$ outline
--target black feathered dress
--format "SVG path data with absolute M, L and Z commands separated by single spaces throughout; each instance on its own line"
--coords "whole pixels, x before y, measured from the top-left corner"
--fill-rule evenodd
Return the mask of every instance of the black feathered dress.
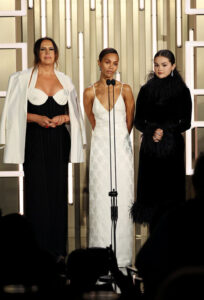
M 185 177 L 184 154 L 184 139 L 181 133 L 190 128 L 191 124 L 191 116 L 192 104 L 189 90 L 176 70 L 173 77 L 170 75 L 162 79 L 155 76 L 141 87 L 137 100 L 134 124 L 137 129 L 142 132 L 142 138 L 139 159 L 137 194 L 136 202 L 132 206 L 131 211 L 134 222 L 148 224 L 153 228 L 162 214 L 180 202 L 185 201 Z M 157 143 L 153 141 L 154 131 L 159 128 L 163 129 L 163 135 L 162 140 Z

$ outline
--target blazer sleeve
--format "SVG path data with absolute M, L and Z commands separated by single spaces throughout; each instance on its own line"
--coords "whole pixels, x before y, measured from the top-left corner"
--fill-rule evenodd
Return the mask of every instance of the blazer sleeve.
M 72 103 L 75 103 L 76 104 L 76 108 L 75 112 L 80 125 L 81 134 L 82 138 L 83 147 L 85 148 L 86 144 L 86 134 L 85 129 L 84 122 L 82 114 L 81 108 L 77 95 L 76 89 L 74 87 L 70 93 L 70 97 L 72 101 Z
M 10 96 L 12 93 L 12 89 L 14 77 L 12 74 L 9 78 L 8 87 L 6 96 L 4 105 L 0 122 L 0 149 L 4 148 L 6 143 L 6 128 L 7 116 L 9 103 Z

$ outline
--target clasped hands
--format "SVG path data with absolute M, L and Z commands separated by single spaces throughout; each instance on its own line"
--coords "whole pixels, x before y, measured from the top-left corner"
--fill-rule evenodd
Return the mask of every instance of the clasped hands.
M 68 115 L 60 115 L 56 116 L 51 119 L 46 116 L 39 116 L 38 122 L 37 123 L 41 126 L 47 128 L 51 127 L 52 128 L 56 128 L 56 127 L 61 125 L 65 123 L 68 123 L 70 119 Z
M 158 142 L 162 140 L 163 134 L 163 130 L 159 128 L 155 130 L 153 137 L 154 142 Z

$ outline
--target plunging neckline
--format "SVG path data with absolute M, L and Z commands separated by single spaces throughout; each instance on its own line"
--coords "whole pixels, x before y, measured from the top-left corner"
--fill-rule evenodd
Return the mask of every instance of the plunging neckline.
M 114 109 L 113 108 L 117 103 L 121 95 L 121 91 L 120 93 L 112 108 L 110 110 L 105 108 L 105 107 L 101 102 L 96 95 L 95 93 L 95 97 L 103 108 L 108 112 L 110 112 Z

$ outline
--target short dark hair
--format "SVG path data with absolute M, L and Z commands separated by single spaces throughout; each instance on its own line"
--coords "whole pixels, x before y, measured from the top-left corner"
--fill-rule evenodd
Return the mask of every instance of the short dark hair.
M 117 55 L 119 59 L 119 56 L 117 50 L 113 48 L 106 48 L 102 50 L 99 55 L 99 61 L 101 62 L 104 56 L 108 54 L 113 53 Z
M 163 49 L 161 50 L 160 50 L 155 54 L 154 59 L 157 57 L 162 56 L 168 58 L 172 65 L 175 64 L 175 58 L 174 54 L 169 50 L 167 49 Z
M 47 40 L 51 41 L 53 45 L 55 54 L 55 62 L 57 63 L 59 55 L 59 51 L 57 46 L 55 42 L 52 38 L 48 37 L 45 37 L 41 38 L 37 40 L 36 41 L 34 45 L 33 51 L 34 53 L 34 66 L 36 67 L 40 61 L 39 55 L 40 51 L 40 48 L 42 41 Z

